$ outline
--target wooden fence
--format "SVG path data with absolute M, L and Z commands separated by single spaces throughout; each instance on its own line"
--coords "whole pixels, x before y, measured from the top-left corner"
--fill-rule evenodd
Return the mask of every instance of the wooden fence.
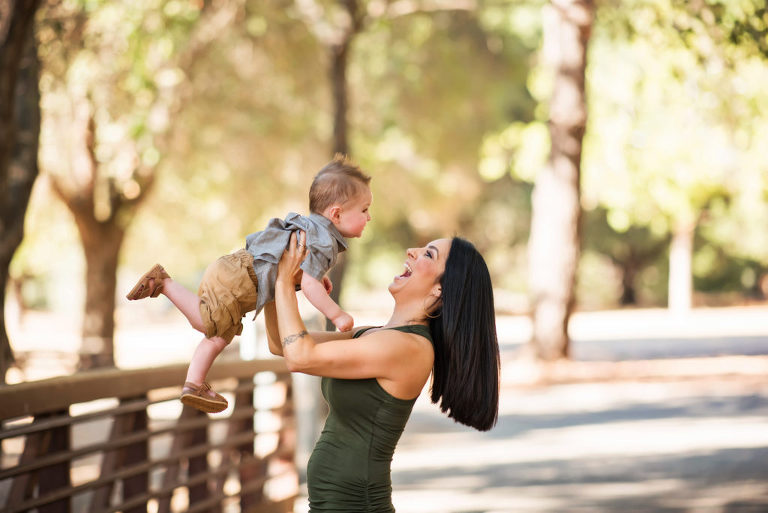
M 237 512 L 290 512 L 297 492 L 297 475 L 293 460 L 295 448 L 295 425 L 290 374 L 280 360 L 217 362 L 209 376 L 215 389 L 227 397 L 231 406 L 222 413 L 210 415 L 182 406 L 178 400 L 187 365 L 130 370 L 113 369 L 90 371 L 64 377 L 0 387 L 0 444 L 0 512 L 168 513 L 177 511 L 222 513 Z

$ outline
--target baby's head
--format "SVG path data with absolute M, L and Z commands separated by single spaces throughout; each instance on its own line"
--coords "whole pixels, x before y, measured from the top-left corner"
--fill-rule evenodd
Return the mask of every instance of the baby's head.
M 314 178 L 309 193 L 310 203 L 309 207 L 311 212 L 325 217 L 330 220 L 344 237 L 351 238 L 360 237 L 367 223 L 370 219 L 369 208 L 372 201 L 372 195 L 368 185 L 371 177 L 363 173 L 358 166 L 349 161 L 344 155 L 336 154 L 333 160 L 321 169 Z

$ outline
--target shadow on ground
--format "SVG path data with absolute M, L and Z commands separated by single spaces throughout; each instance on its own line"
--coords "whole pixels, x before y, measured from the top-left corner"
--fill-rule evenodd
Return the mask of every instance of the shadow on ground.
M 423 512 L 603 512 L 734 512 L 752 513 L 768 511 L 768 384 L 739 383 L 731 379 L 675 383 L 610 383 L 562 385 L 525 390 L 503 390 L 502 409 L 497 428 L 482 434 L 454 423 L 442 416 L 436 406 L 420 401 L 402 439 L 393 464 L 393 488 L 398 513 Z
M 577 361 L 621 361 L 641 359 L 645 360 L 677 358 L 686 358 L 741 355 L 748 356 L 768 355 L 768 336 L 759 336 L 680 337 L 670 338 L 632 338 L 612 340 L 576 340 L 572 347 L 572 358 Z

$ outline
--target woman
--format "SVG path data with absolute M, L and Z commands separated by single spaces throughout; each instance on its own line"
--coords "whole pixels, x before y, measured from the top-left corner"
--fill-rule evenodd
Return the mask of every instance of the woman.
M 264 307 L 270 350 L 275 354 L 284 356 L 290 371 L 322 376 L 322 390 L 331 410 L 307 468 L 310 512 L 392 512 L 390 466 L 393 453 L 417 397 L 432 373 L 431 398 L 450 418 L 483 431 L 494 427 L 498 411 L 499 352 L 496 334 L 491 283 L 485 262 L 471 243 L 459 238 L 437 240 L 422 248 L 408 249 L 404 273 L 395 278 L 388 288 L 395 301 L 394 311 L 386 325 L 352 330 L 348 332 L 307 332 L 299 314 L 293 279 L 307 251 L 303 232 L 296 244 L 294 235 L 279 264 L 274 302 Z

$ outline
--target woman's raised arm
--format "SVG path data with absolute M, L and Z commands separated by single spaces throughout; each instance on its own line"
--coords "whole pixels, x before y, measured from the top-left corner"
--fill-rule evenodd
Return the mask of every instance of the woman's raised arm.
M 336 337 L 327 344 L 319 344 L 320 338 L 318 334 L 308 333 L 300 316 L 292 278 L 298 269 L 305 255 L 305 234 L 300 232 L 297 244 L 295 234 L 291 236 L 291 241 L 278 266 L 274 307 L 268 312 L 277 322 L 278 340 L 273 337 L 270 344 L 276 348 L 279 338 L 280 348 L 290 371 L 347 379 L 379 378 L 405 384 L 415 381 L 416 386 L 407 386 L 408 390 L 419 390 L 431 369 L 433 355 L 431 346 L 427 340 L 420 336 L 396 331 L 378 332 L 350 341 L 353 332 L 331 333 Z
M 312 339 L 314 343 L 320 343 L 337 340 L 351 339 L 358 330 L 363 328 L 357 327 L 349 331 L 343 332 L 323 331 L 307 333 L 298 311 L 298 306 L 294 287 L 296 274 L 300 272 L 300 266 L 307 253 L 306 242 L 306 234 L 300 230 L 297 243 L 297 232 L 292 232 L 288 247 L 278 266 L 277 280 L 275 286 L 275 295 L 277 300 L 279 281 L 286 287 L 290 281 L 290 286 L 283 290 L 283 300 L 293 320 L 301 329 L 289 333 L 279 325 L 276 305 L 275 301 L 267 303 L 264 308 L 264 315 L 269 348 L 271 353 L 280 356 L 284 356 L 282 339 L 289 335 L 302 331 Z
M 274 319 L 276 323 L 279 340 L 281 346 L 279 350 L 286 359 L 287 366 L 292 371 L 301 369 L 295 364 L 305 361 L 309 358 L 316 343 L 312 335 L 308 333 L 299 312 L 294 283 L 294 277 L 299 270 L 302 262 L 307 254 L 306 241 L 306 234 L 301 230 L 298 235 L 298 242 L 296 231 L 291 234 L 288 246 L 279 263 L 275 286 L 275 300 L 274 305 L 265 315 L 269 331 L 271 325 L 270 348 L 275 355 L 278 350 L 274 336 L 275 323 L 270 321 Z
M 278 327 L 276 307 L 274 300 L 265 305 L 264 310 L 264 314 L 268 343 L 270 351 L 273 355 L 283 356 L 283 352 L 280 335 Z M 309 332 L 316 344 L 335 340 L 351 339 L 356 331 L 364 328 L 360 327 L 347 332 L 327 331 Z

